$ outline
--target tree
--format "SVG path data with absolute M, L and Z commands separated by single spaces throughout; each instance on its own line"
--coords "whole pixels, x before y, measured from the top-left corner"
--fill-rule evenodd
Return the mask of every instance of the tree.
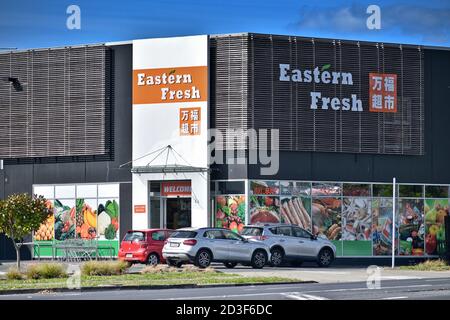
M 0 200 L 0 233 L 3 233 L 12 240 L 16 251 L 17 263 L 17 269 L 20 270 L 20 249 L 24 241 L 24 237 L 29 236 L 39 228 L 41 224 L 45 222 L 53 212 L 51 210 L 46 204 L 46 199 L 41 196 L 37 196 L 33 197 L 26 193 L 9 195 L 8 199 Z

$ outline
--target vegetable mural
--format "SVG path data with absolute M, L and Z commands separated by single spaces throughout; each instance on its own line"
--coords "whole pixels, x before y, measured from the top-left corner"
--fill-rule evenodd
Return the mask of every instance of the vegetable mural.
M 107 200 L 105 204 L 99 204 L 97 212 L 98 214 L 98 232 L 101 238 L 109 240 L 113 240 L 118 239 L 119 221 L 119 206 L 116 200 Z
M 399 210 L 399 238 L 400 242 L 399 253 L 401 255 L 418 255 L 420 256 L 424 254 L 424 236 L 425 230 L 423 222 L 423 217 L 424 201 L 421 199 L 401 199 Z
M 235 196 L 216 196 L 216 227 L 220 227 L 227 228 L 231 230 L 236 232 L 240 232 L 245 224 L 245 196 L 241 195 Z
M 425 250 L 426 254 L 431 255 L 443 254 L 444 247 L 438 245 L 443 243 L 445 239 L 445 226 L 444 221 L 445 217 L 449 214 L 449 209 L 448 200 L 446 199 L 434 200 L 436 199 L 427 199 L 424 206 L 425 222 Z
M 75 238 L 76 214 L 76 206 L 70 204 L 74 202 L 69 200 L 63 202 L 57 199 L 54 200 L 55 223 L 54 227 L 56 240 L 61 240 L 71 239 Z

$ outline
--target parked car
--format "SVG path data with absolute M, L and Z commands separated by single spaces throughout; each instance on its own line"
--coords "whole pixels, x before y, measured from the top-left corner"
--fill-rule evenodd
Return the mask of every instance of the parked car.
M 213 262 L 222 262 L 228 268 L 233 268 L 239 263 L 251 266 L 258 269 L 263 268 L 270 259 L 270 254 L 269 247 L 261 241 L 249 240 L 230 230 L 221 228 L 184 228 L 176 230 L 166 242 L 162 252 L 164 257 L 169 265 L 179 267 L 184 263 L 192 263 L 201 268 L 206 268 Z
M 328 267 L 334 260 L 336 253 L 336 247 L 332 242 L 326 239 L 315 236 L 306 230 L 295 225 L 289 224 L 256 224 L 244 226 L 241 232 L 242 236 L 248 239 L 256 239 L 264 242 L 270 247 L 271 257 L 270 261 L 272 266 L 279 266 L 285 261 L 289 261 L 299 266 L 304 261 L 316 261 L 320 267 Z
M 165 263 L 162 253 L 162 249 L 164 245 L 164 241 L 169 237 L 173 230 L 163 229 L 146 229 L 144 230 L 131 230 L 127 232 L 121 243 L 118 255 L 118 259 L 133 263 L 143 263 L 151 265 L 155 265 L 159 263 Z

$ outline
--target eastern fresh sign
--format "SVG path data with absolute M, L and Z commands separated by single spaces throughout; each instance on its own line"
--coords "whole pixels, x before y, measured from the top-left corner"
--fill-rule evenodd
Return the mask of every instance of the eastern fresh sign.
M 327 64 L 320 68 L 316 66 L 313 70 L 307 69 L 303 70 L 291 68 L 290 64 L 279 64 L 279 80 L 286 82 L 311 83 L 337 85 L 353 86 L 353 75 L 349 72 L 328 71 L 331 65 Z M 397 74 L 369 73 L 370 112 L 397 112 L 397 99 L 396 90 Z M 350 95 L 350 97 L 331 97 L 323 96 L 321 92 L 317 91 L 310 91 L 310 109 L 336 110 L 363 112 L 363 106 L 362 100 L 358 98 L 356 93 Z

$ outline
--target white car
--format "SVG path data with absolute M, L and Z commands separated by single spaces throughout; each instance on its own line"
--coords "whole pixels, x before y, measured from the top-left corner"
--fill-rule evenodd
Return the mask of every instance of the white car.
M 206 268 L 213 262 L 222 262 L 228 268 L 232 268 L 239 263 L 251 266 L 258 269 L 263 268 L 270 259 L 270 251 L 268 246 L 264 243 L 260 241 L 249 240 L 230 230 L 221 228 L 183 228 L 175 231 L 165 242 L 162 252 L 163 256 L 169 265 L 179 267 L 184 263 L 192 263 L 201 268 Z
M 271 265 L 276 267 L 281 265 L 285 261 L 289 261 L 293 262 L 297 265 L 301 265 L 302 261 L 316 261 L 320 267 L 328 267 L 333 261 L 336 255 L 336 248 L 334 244 L 327 239 L 319 238 L 313 235 L 309 232 L 296 225 L 288 224 L 258 224 L 245 226 L 240 234 L 247 239 L 256 239 L 264 242 L 270 247 L 271 255 Z

